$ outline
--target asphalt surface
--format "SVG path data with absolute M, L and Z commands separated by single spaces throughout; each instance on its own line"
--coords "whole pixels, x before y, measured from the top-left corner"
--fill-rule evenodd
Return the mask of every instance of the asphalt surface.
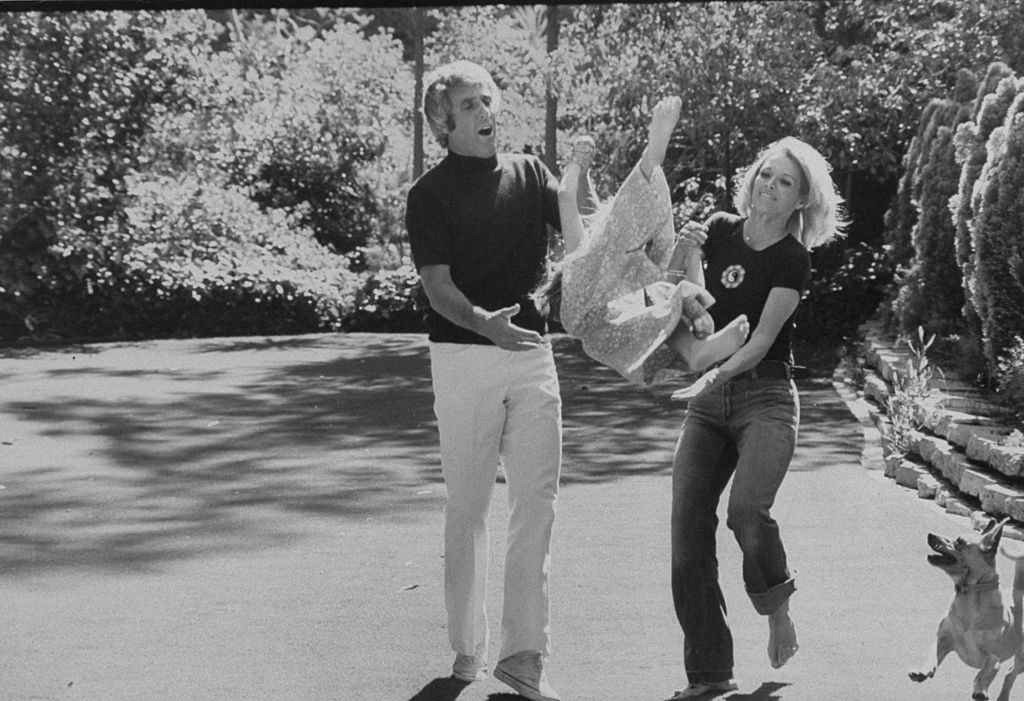
M 513 701 L 518 698 L 493 678 L 469 686 L 451 681 L 441 582 L 443 499 L 425 341 L 420 335 L 325 335 L 275 338 L 237 338 L 94 345 L 45 350 L 0 350 L 0 699 L 203 700 Z M 973 671 L 951 656 L 931 681 L 916 685 L 906 674 L 923 663 L 953 592 L 948 579 L 926 563 L 926 532 L 964 533 L 971 525 L 885 479 L 857 418 L 827 375 L 800 382 L 803 410 L 799 448 L 775 507 L 799 588 L 791 603 L 801 648 L 789 665 L 774 671 L 766 659 L 767 627 L 743 595 L 738 548 L 723 525 L 719 535 L 722 584 L 730 608 L 740 689 L 720 698 L 764 701 L 937 700 L 969 698 Z M 667 401 L 673 383 L 645 390 L 629 386 L 582 356 L 573 341 L 556 342 L 565 409 L 565 461 L 553 553 L 551 680 L 567 701 L 661 700 L 683 685 L 682 640 L 670 602 L 668 559 L 671 454 L 683 408 Z M 499 481 L 493 505 L 491 579 L 492 653 L 496 655 L 507 494 Z

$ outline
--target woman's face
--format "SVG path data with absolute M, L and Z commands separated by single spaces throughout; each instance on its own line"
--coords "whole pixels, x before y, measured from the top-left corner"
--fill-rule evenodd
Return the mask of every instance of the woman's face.
M 496 154 L 496 122 L 494 113 L 491 108 L 493 97 L 487 89 L 477 85 L 459 85 L 448 91 L 452 106 L 452 120 L 453 126 L 448 135 L 450 150 L 459 155 L 488 158 Z
M 803 172 L 795 160 L 785 153 L 778 153 L 768 157 L 762 164 L 755 178 L 751 195 L 751 209 L 759 212 L 788 215 L 803 204 L 805 186 Z

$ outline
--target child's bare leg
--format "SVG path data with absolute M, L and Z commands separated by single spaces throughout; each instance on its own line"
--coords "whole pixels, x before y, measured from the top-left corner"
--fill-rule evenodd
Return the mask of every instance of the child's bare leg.
M 702 372 L 709 367 L 731 356 L 745 343 L 750 330 L 749 321 L 745 315 L 740 315 L 725 327 L 702 340 L 695 337 L 685 321 L 681 321 L 666 341 L 669 346 L 679 354 L 693 371 Z
M 562 232 L 566 254 L 572 253 L 581 243 L 584 231 L 581 213 L 589 213 L 596 210 L 596 196 L 589 178 L 589 167 L 594 153 L 594 143 L 592 138 L 585 136 L 579 138 L 575 144 L 572 156 L 565 168 L 558 189 L 558 201 Z
M 572 157 L 572 161 L 580 165 L 579 183 L 576 190 L 577 194 L 577 204 L 580 215 L 585 217 L 595 213 L 599 204 L 595 188 L 590 177 L 590 167 L 596 149 L 596 145 L 592 137 L 582 136 L 575 141 Z
M 580 173 L 580 166 L 574 162 L 570 162 L 565 169 L 558 190 L 558 203 L 560 216 L 561 230 L 565 247 L 565 254 L 570 254 L 578 248 L 584 234 L 583 223 L 577 201 L 577 191 Z
M 661 99 L 654 107 L 648 135 L 648 142 L 640 161 L 640 167 L 645 177 L 650 179 L 656 167 L 662 164 L 666 155 L 672 133 L 679 118 L 681 107 L 681 98 L 675 96 Z

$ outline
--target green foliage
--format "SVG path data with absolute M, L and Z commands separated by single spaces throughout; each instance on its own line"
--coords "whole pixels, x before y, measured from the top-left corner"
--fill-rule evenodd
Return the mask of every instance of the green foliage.
M 858 327 L 873 315 L 893 278 L 893 269 L 886 253 L 861 242 L 848 247 L 838 242 L 812 252 L 813 271 L 809 286 L 798 308 L 794 335 L 797 342 L 803 344 L 819 344 L 823 342 L 835 342 L 853 335 Z
M 1003 62 L 995 62 L 990 65 L 974 99 L 972 120 L 959 125 L 954 136 L 955 160 L 961 167 L 957 193 L 950 201 L 955 227 L 955 243 L 956 259 L 960 269 L 965 301 L 963 311 L 965 327 L 971 338 L 981 338 L 981 326 L 970 285 L 973 274 L 975 252 L 972 243 L 973 209 L 973 190 L 986 159 L 985 144 L 991 132 L 1002 120 L 1009 103 L 1006 98 L 1009 88 L 1015 84 L 1011 70 Z M 1002 81 L 1007 77 L 1011 78 L 1005 89 L 1001 89 Z
M 0 205 L 0 310 L 5 316 L 17 318 L 28 314 L 34 296 L 47 284 L 39 275 L 51 263 L 48 247 L 60 241 L 67 232 L 86 233 L 108 225 L 121 205 L 126 174 L 140 165 L 139 143 L 155 115 L 175 108 L 182 97 L 180 81 L 191 69 L 190 45 L 203 41 L 209 27 L 197 13 L 70 13 L 13 13 L 0 15 L 0 65 L 4 67 L 5 83 L 0 89 L 0 173 L 6 194 Z
M 406 263 L 402 212 L 412 164 L 413 27 L 406 12 L 328 8 L 252 10 L 26 13 L 0 15 L 0 174 L 8 197 L 0 200 L 0 333 L 106 334 L 143 333 L 204 333 L 211 329 L 328 328 L 416 323 L 416 295 Z M 427 68 L 452 58 L 473 58 L 491 69 L 504 90 L 505 108 L 498 123 L 501 149 L 542 153 L 547 90 L 559 98 L 558 141 L 565 157 L 573 134 L 588 130 L 600 144 L 595 172 L 602 192 L 610 195 L 640 154 L 653 102 L 662 94 L 678 93 L 686 105 L 665 165 L 681 219 L 728 206 L 732 178 L 766 143 L 791 133 L 819 147 L 833 165 L 844 195 L 855 197 L 865 177 L 893 184 L 905 146 L 919 125 L 914 116 L 934 97 L 994 94 L 997 71 L 973 92 L 968 77 L 1001 56 L 1009 69 L 1021 69 L 1024 11 L 1017 0 L 988 0 L 984 3 L 785 0 L 777 3 L 670 3 L 562 6 L 559 50 L 545 55 L 546 12 L 535 6 L 434 7 L 425 12 Z M 878 232 L 861 232 L 848 249 L 823 251 L 815 257 L 816 301 L 807 301 L 802 330 L 841 329 L 852 323 L 892 273 L 877 257 Z M 898 203 L 903 237 L 890 240 L 895 255 L 910 247 L 917 206 L 927 197 L 920 179 L 932 136 L 919 132 Z M 986 146 L 984 126 L 958 144 L 968 161 Z M 849 204 L 861 228 L 879 206 L 876 198 Z M 969 226 L 978 216 L 961 177 L 959 202 Z M 1006 245 L 1010 280 L 1020 279 L 1019 251 Z M 973 119 L 981 126 L 990 118 L 975 98 Z M 429 158 L 442 155 L 428 138 Z
M 543 152 L 545 121 L 545 49 L 542 36 L 537 36 L 537 28 L 524 22 L 524 15 L 509 7 L 498 5 L 476 5 L 431 11 L 431 18 L 438 23 L 435 32 L 426 40 L 425 63 L 429 69 L 459 58 L 477 62 L 489 70 L 502 92 L 502 109 L 498 119 L 498 141 L 500 150 L 538 154 Z M 435 161 L 443 156 L 439 146 L 429 137 L 425 146 L 429 161 Z
M 977 183 L 975 202 L 974 248 L 977 253 L 973 283 L 975 304 L 981 319 L 985 355 L 993 369 L 997 366 L 999 357 L 1010 347 L 1015 336 L 1024 334 L 1024 281 L 1019 271 L 1021 256 L 1021 233 L 1024 229 L 1024 108 L 1024 93 L 1018 93 L 1007 112 L 1004 125 L 993 130 L 987 146 L 987 160 Z
M 0 173 L 13 187 L 0 208 L 0 332 L 6 337 L 52 335 L 83 337 L 297 332 L 339 328 L 363 282 L 348 270 L 348 260 L 327 249 L 344 252 L 399 236 L 397 203 L 404 200 L 403 168 L 411 149 L 400 137 L 408 120 L 411 77 L 401 60 L 401 46 L 385 33 L 364 38 L 359 23 L 340 19 L 315 28 L 294 22 L 285 10 L 231 22 L 231 41 L 214 50 L 225 30 L 202 12 L 25 14 L 0 17 L 0 62 L 13 78 L 0 92 Z
M 962 311 L 964 297 L 961 272 L 956 260 L 955 241 L 955 226 L 949 210 L 950 199 L 957 191 L 959 182 L 952 136 L 954 131 L 945 124 L 937 129 L 921 171 L 920 217 L 913 230 L 914 257 L 910 271 L 901 287 L 895 305 L 895 311 L 904 330 L 923 325 L 944 335 L 959 332 L 962 326 Z
M 360 331 L 425 332 L 424 319 L 425 306 L 418 275 L 411 265 L 407 264 L 393 270 L 382 270 L 364 275 L 360 288 L 356 294 L 352 311 L 346 315 L 342 325 L 343 330 Z
M 211 185 L 188 175 L 179 180 L 168 177 L 151 180 L 130 177 L 124 219 L 104 228 L 101 236 L 67 240 L 53 249 L 60 269 L 74 273 L 57 283 L 55 275 L 44 276 L 51 282 L 44 296 L 50 320 L 38 330 L 44 332 L 58 320 L 65 324 L 57 329 L 80 336 L 234 335 L 252 333 L 292 333 L 336 328 L 354 300 L 358 279 L 338 263 L 338 258 L 316 243 L 294 215 L 282 210 L 263 210 L 237 187 Z M 63 306 L 92 311 L 77 321 L 55 312 Z
M 1004 405 L 1010 408 L 1015 412 L 1018 419 L 1024 420 L 1024 338 L 1016 336 L 1004 354 L 999 358 L 998 365 L 997 382 L 998 396 Z
M 923 327 L 917 327 L 918 345 L 911 340 L 906 341 L 912 356 L 907 361 L 904 373 L 897 373 L 893 378 L 893 390 L 886 400 L 886 412 L 889 422 L 887 434 L 891 446 L 897 455 L 903 455 L 912 450 L 915 432 L 920 429 L 923 419 L 918 408 L 920 402 L 928 397 L 931 391 L 931 383 L 935 370 L 930 363 L 927 353 L 937 337 L 933 334 L 926 341 Z

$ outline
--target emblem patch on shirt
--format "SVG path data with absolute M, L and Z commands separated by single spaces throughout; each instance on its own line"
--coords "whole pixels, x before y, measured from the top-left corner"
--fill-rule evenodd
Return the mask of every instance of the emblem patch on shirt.
M 733 289 L 737 287 L 743 282 L 745 275 L 745 269 L 740 265 L 736 264 L 730 266 L 723 271 L 721 278 L 721 284 L 728 289 Z

